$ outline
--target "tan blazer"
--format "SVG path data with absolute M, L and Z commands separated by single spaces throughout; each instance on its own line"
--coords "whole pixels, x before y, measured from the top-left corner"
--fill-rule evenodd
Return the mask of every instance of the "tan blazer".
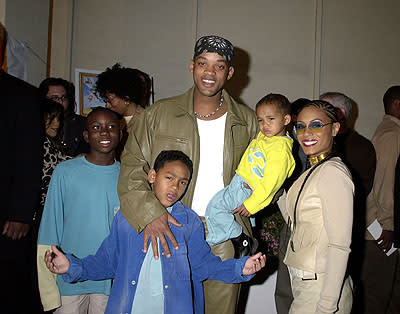
M 292 225 L 291 241 L 293 242 L 294 252 L 289 243 L 284 263 L 297 269 L 314 273 L 325 273 L 324 287 L 321 292 L 321 299 L 329 303 L 337 302 L 346 271 L 348 257 L 350 249 L 353 214 L 353 206 L 354 186 L 349 171 L 339 157 L 335 157 L 322 164 L 311 174 L 306 183 L 299 199 L 296 212 L 296 226 L 293 231 L 294 209 L 297 196 L 301 186 L 310 169 L 305 172 L 297 179 L 288 192 L 286 206 Z
M 400 120 L 393 116 L 386 114 L 377 128 L 373 137 L 372 142 L 375 148 L 377 159 L 375 176 L 372 190 L 367 199 L 366 223 L 368 227 L 376 218 L 384 230 L 394 230 L 394 192 L 395 170 L 397 159 L 400 153 Z M 373 240 L 372 236 L 367 230 L 365 236 L 366 240 Z

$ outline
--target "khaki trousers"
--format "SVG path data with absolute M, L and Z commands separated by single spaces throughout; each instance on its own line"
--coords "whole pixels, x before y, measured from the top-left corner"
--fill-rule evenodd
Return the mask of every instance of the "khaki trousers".
M 317 280 L 304 280 L 300 277 L 294 276 L 291 274 L 292 291 L 294 299 L 290 308 L 289 314 L 308 314 L 321 313 L 316 311 L 324 281 L 324 274 L 317 274 Z M 344 314 L 348 314 L 351 312 L 352 304 L 352 282 L 350 277 L 347 277 L 343 285 L 341 295 L 339 301 L 337 313 Z
M 101 294 L 82 294 L 84 295 L 65 296 L 61 296 L 61 302 L 62 306 L 54 311 L 54 314 L 101 314 L 105 312 L 106 304 L 107 306 L 108 296 Z
M 212 280 L 208 280 L 203 283 L 205 307 L 205 314 L 235 314 L 240 292 L 240 284 L 229 284 Z M 211 252 L 222 259 L 223 261 L 234 257 L 234 249 L 230 240 L 225 242 L 211 248 Z M 200 217 L 203 222 L 205 230 L 205 236 L 207 236 L 207 228 L 204 217 Z

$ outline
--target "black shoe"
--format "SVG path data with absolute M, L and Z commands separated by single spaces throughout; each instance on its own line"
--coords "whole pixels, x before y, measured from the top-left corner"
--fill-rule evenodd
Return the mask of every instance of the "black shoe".
M 258 246 L 258 240 L 249 236 L 244 233 L 243 233 L 239 236 L 230 240 L 232 241 L 235 251 L 234 258 L 240 258 L 246 256 L 250 256 L 254 255 L 256 251 Z

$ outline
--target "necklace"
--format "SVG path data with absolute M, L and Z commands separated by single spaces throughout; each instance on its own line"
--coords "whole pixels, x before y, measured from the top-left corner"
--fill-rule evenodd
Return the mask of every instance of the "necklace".
M 309 162 L 311 166 L 313 166 L 319 162 L 327 157 L 330 153 L 330 152 L 326 153 L 323 153 L 316 156 L 310 157 L 309 158 Z
M 198 118 L 208 118 L 216 114 L 218 110 L 222 107 L 223 101 L 223 96 L 221 91 L 221 93 L 220 102 L 218 106 L 217 105 L 216 110 L 208 114 L 203 115 L 198 113 L 195 111 L 194 110 L 194 115 Z

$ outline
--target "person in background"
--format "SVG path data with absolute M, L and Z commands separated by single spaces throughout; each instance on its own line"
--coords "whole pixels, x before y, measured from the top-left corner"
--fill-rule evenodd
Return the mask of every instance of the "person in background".
M 7 33 L 5 28 L 0 22 L 0 91 L 3 113 L 0 118 L 0 128 L 3 139 L 3 147 L 0 159 L 2 187 L 0 191 L 1 204 L 0 217 L 0 261 L 1 277 L 3 288 L 0 295 L 1 313 L 16 314 L 37 313 L 41 310 L 35 308 L 33 304 L 36 303 L 33 287 L 34 286 L 32 272 L 34 258 L 32 230 L 33 215 L 39 204 L 44 128 L 37 88 L 9 74 L 2 70 L 5 59 L 5 50 L 7 39 Z
M 158 154 L 164 149 L 173 149 L 182 151 L 192 160 L 194 165 L 192 182 L 182 199 L 182 203 L 191 208 L 204 219 L 206 207 L 212 196 L 231 181 L 242 155 L 251 141 L 258 134 L 258 124 L 253 110 L 236 102 L 223 88 L 225 84 L 234 74 L 232 63 L 234 48 L 228 40 L 218 36 L 211 35 L 202 37 L 196 42 L 193 58 L 189 64 L 189 70 L 193 76 L 194 86 L 184 94 L 159 101 L 147 108 L 139 115 L 132 128 L 121 159 L 121 171 L 118 186 L 122 213 L 129 223 L 139 233 L 144 232 L 143 250 L 147 250 L 148 239 L 151 239 L 154 255 L 158 257 L 157 239 L 158 237 L 167 257 L 171 256 L 170 249 L 180 249 L 168 223 L 181 226 L 165 209 L 152 192 L 147 180 L 148 172 Z M 223 283 L 207 279 L 204 283 L 205 297 L 205 314 L 234 314 L 239 296 L 240 285 Z M 234 249 L 230 240 L 211 248 L 213 253 L 225 260 L 234 257 Z M 251 227 L 249 218 L 236 214 L 235 218 L 242 226 L 245 233 L 251 236 Z M 144 205 L 137 209 L 138 202 Z M 171 241 L 167 243 L 166 237 Z
M 75 87 L 72 83 L 60 78 L 49 77 L 42 81 L 39 86 L 39 93 L 42 98 L 48 98 L 59 103 L 63 106 L 64 110 L 63 133 L 63 144 L 65 147 L 65 153 L 74 157 L 80 154 L 87 153 L 89 152 L 89 146 L 85 141 L 83 137 L 83 131 L 85 130 L 86 122 L 86 118 L 75 113 Z
M 73 158 L 65 153 L 65 147 L 63 144 L 63 121 L 64 109 L 61 104 L 52 100 L 46 98 L 42 100 L 42 109 L 45 127 L 45 134 L 46 134 L 43 146 L 43 161 L 42 172 L 41 193 L 41 197 L 39 209 L 36 213 L 35 217 L 37 229 L 39 227 L 44 206 L 48 188 L 52 174 L 56 166 L 61 162 Z
M 372 138 L 372 142 L 375 148 L 377 158 L 375 175 L 372 190 L 367 199 L 366 225 L 367 227 L 376 220 L 382 229 L 380 236 L 376 241 L 369 232 L 365 229 L 365 253 L 361 273 L 361 278 L 364 290 L 363 309 L 365 314 L 374 313 L 400 313 L 400 294 L 399 251 L 397 250 L 389 256 L 385 255 L 392 246 L 394 238 L 394 192 L 396 163 L 400 152 L 400 86 L 392 86 L 384 93 L 383 100 L 385 114 L 381 122 L 378 126 Z
M 139 105 L 144 108 L 148 107 L 150 104 L 150 102 L 154 102 L 153 96 L 152 85 L 152 80 L 148 74 L 138 69 L 133 69 L 137 74 L 142 81 L 142 91 L 140 99 L 139 98 L 138 105 Z
M 399 248 L 400 250 L 400 154 L 399 156 L 396 165 L 395 174 L 394 195 L 394 247 Z
M 123 67 L 118 63 L 99 74 L 95 89 L 96 93 L 105 101 L 107 107 L 120 115 L 123 119 L 121 125 L 121 129 L 123 134 L 119 146 L 116 151 L 116 157 L 119 160 L 128 137 L 128 135 L 136 119 L 146 106 L 148 106 L 150 94 L 150 83 L 148 75 L 141 71 L 135 69 Z
M 330 104 L 324 101 L 314 100 L 304 106 L 297 116 L 296 131 L 298 140 L 309 160 L 310 168 L 303 173 L 292 185 L 287 194 L 285 219 L 289 225 L 291 234 L 284 261 L 290 271 L 292 292 L 294 297 L 289 313 L 295 314 L 302 313 L 342 313 L 349 314 L 352 307 L 352 282 L 350 277 L 346 275 L 347 266 L 350 249 L 353 215 L 353 199 L 354 187 L 350 172 L 340 158 L 335 156 L 333 144 L 340 127 L 337 116 L 336 109 Z

